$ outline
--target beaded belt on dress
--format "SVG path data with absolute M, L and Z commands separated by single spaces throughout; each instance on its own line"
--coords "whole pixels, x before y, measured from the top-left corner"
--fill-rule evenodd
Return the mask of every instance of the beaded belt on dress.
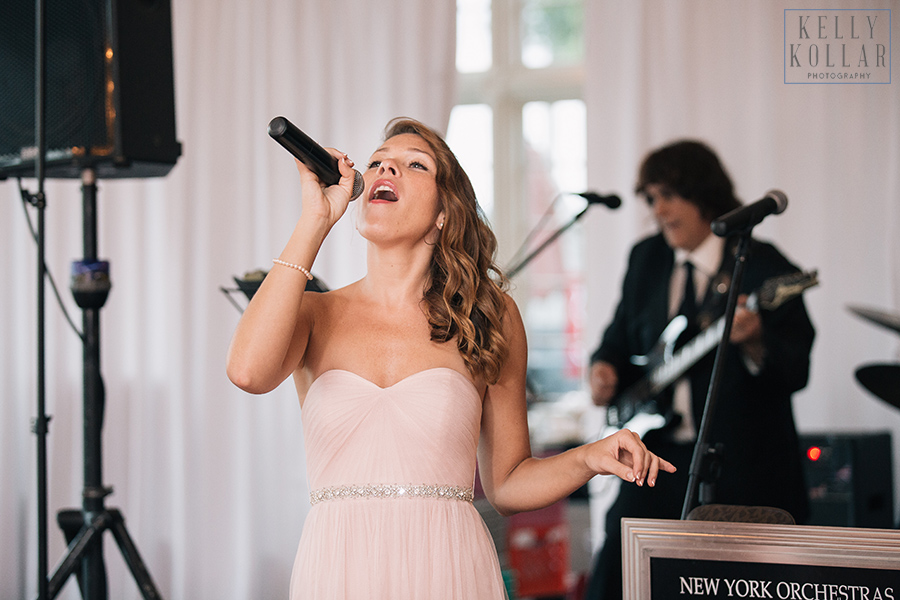
M 442 485 L 384 484 L 372 484 L 368 485 L 346 485 L 323 488 L 310 492 L 311 505 L 330 500 L 358 499 L 429 498 L 473 502 L 474 496 L 473 488 L 469 487 Z

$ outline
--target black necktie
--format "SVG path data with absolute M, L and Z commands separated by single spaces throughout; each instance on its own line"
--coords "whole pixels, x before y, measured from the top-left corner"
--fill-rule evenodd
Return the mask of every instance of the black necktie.
M 684 290 L 681 305 L 679 309 L 679 313 L 687 317 L 689 323 L 693 324 L 696 319 L 697 313 L 696 293 L 694 283 L 694 268 L 691 262 L 684 262 L 684 269 L 685 279 Z

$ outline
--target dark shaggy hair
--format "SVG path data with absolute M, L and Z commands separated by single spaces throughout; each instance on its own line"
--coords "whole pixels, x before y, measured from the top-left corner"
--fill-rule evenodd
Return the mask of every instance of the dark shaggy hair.
M 716 154 L 704 143 L 692 140 L 681 140 L 656 150 L 647 155 L 640 168 L 636 188 L 636 193 L 645 194 L 647 186 L 651 184 L 666 185 L 683 198 L 698 206 L 703 217 L 709 220 L 713 220 L 740 206 L 741 202 L 735 197 L 732 182 Z

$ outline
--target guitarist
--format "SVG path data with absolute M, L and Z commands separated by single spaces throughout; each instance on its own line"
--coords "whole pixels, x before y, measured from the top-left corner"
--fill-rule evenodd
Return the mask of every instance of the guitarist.
M 590 388 L 595 405 L 615 405 L 617 394 L 642 377 L 645 370 L 631 359 L 650 353 L 670 319 L 680 313 L 689 317 L 689 326 L 680 339 L 691 338 L 725 312 L 737 241 L 712 235 L 710 222 L 740 205 L 730 179 L 715 153 L 703 143 L 684 139 L 651 152 L 640 167 L 636 191 L 647 199 L 660 232 L 636 244 L 632 249 L 618 307 L 590 361 Z M 750 310 L 746 305 L 747 295 L 772 277 L 799 271 L 774 246 L 753 239 L 731 332 L 709 443 L 725 445 L 712 501 L 724 504 L 774 506 L 787 510 L 799 524 L 808 517 L 807 494 L 790 396 L 807 384 L 814 330 L 800 295 L 771 312 Z M 696 432 L 701 419 L 712 372 L 713 351 L 656 399 L 659 412 L 666 417 L 666 425 L 643 436 L 646 444 L 654 453 L 667 457 L 679 470 L 651 490 L 635 486 L 623 486 L 606 516 L 606 541 L 598 554 L 585 598 L 620 599 L 622 594 L 621 517 L 679 519 L 685 496 Z

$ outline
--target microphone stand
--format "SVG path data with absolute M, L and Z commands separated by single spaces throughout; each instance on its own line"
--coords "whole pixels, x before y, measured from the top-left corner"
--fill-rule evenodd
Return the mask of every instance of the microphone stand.
M 37 373 L 36 390 L 37 398 L 36 417 L 33 422 L 32 430 L 37 439 L 36 457 L 37 461 L 37 532 L 38 555 L 37 570 L 38 600 L 46 600 L 48 596 L 48 568 L 47 515 L 48 511 L 47 488 L 47 438 L 49 419 L 46 413 L 45 344 L 45 285 L 46 275 L 45 252 L 46 245 L 45 222 L 46 199 L 45 192 L 45 157 L 46 147 L 45 120 L 46 99 L 45 94 L 46 72 L 45 34 L 46 22 L 44 0 L 35 0 L 35 133 L 37 152 L 35 163 L 38 191 L 34 195 L 22 190 L 23 200 L 33 205 L 37 211 L 36 241 L 37 245 Z
M 584 216 L 593 203 L 589 201 L 584 208 L 569 221 L 555 231 L 543 242 L 534 250 L 518 262 L 506 269 L 506 277 L 511 280 L 545 249 Z M 538 396 L 533 384 L 530 380 L 530 376 L 526 375 L 526 386 L 533 396 Z
M 506 269 L 506 275 L 510 280 L 514 277 L 546 248 L 579 220 L 587 211 L 591 205 L 589 202 L 585 207 L 568 222 L 558 229 L 533 251 L 523 258 L 517 263 Z
M 688 485 L 680 519 L 686 520 L 689 512 L 697 505 L 697 497 L 700 496 L 700 504 L 712 503 L 715 493 L 716 480 L 718 476 L 723 445 L 719 444 L 711 448 L 707 442 L 718 399 L 719 387 L 723 370 L 725 354 L 728 348 L 733 319 L 744 271 L 749 254 L 749 245 L 752 225 L 737 233 L 739 238 L 731 285 L 727 299 L 724 320 L 724 329 L 715 356 L 712 375 L 690 467 Z

